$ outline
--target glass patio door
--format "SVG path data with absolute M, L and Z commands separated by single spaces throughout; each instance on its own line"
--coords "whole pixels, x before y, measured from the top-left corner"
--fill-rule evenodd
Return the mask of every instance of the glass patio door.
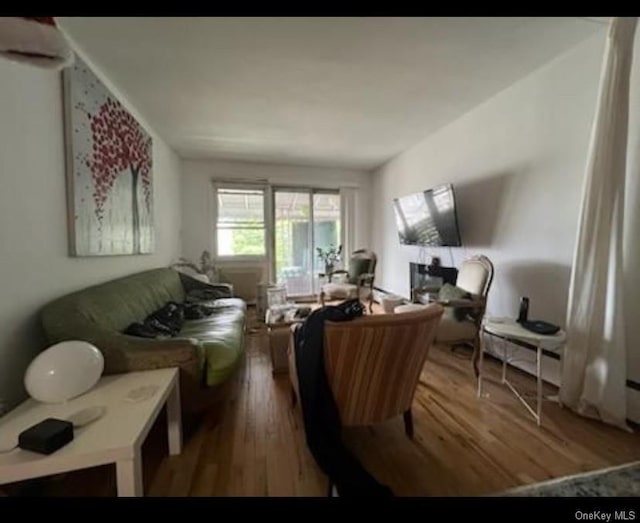
M 341 236 L 340 223 L 340 197 L 338 191 L 332 191 L 309 189 L 287 189 L 274 189 L 274 220 L 275 242 L 274 257 L 276 282 L 286 285 L 288 296 L 298 297 L 314 295 L 318 292 L 320 283 L 318 274 L 324 270 L 324 265 L 317 256 L 316 247 L 326 248 L 339 245 Z

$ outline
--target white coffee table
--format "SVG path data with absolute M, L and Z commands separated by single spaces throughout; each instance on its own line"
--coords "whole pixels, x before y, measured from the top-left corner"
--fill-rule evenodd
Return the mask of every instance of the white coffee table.
M 116 464 L 117 488 L 118 496 L 143 496 L 141 446 L 165 402 L 167 409 L 169 454 L 174 455 L 181 453 L 182 434 L 178 368 L 163 369 L 104 376 L 94 388 L 83 395 L 61 404 L 45 404 L 29 399 L 0 419 L 0 448 L 9 448 L 17 444 L 18 433 L 49 417 L 63 419 L 84 408 L 96 406 L 106 406 L 106 412 L 103 417 L 86 426 L 74 429 L 74 440 L 49 456 L 16 448 L 10 452 L 0 453 L 0 484 L 13 482 L 112 463 Z M 127 399 L 128 392 L 147 386 L 156 387 L 152 396 L 134 402 Z
M 502 364 L 502 377 L 501 382 L 508 387 L 531 414 L 540 426 L 542 415 L 542 384 L 541 365 L 543 350 L 557 351 L 566 343 L 566 333 L 563 329 L 552 335 L 543 335 L 535 333 L 524 328 L 512 318 L 485 318 L 482 327 L 483 332 L 494 335 L 502 340 L 503 353 Z M 534 410 L 511 382 L 507 378 L 507 366 L 508 362 L 507 351 L 507 342 L 513 340 L 525 342 L 535 346 L 536 350 L 536 378 L 537 382 L 536 409 Z M 483 377 L 482 371 L 485 348 L 485 343 L 481 334 L 478 383 L 477 394 L 480 398 L 482 393 Z

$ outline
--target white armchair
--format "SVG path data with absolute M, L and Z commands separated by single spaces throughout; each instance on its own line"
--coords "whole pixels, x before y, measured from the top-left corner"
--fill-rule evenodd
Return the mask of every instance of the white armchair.
M 486 256 L 478 255 L 463 262 L 456 283 L 456 289 L 468 292 L 466 297 L 456 297 L 448 298 L 440 295 L 438 302 L 446 308 L 436 334 L 436 342 L 453 346 L 461 345 L 470 345 L 473 349 L 473 365 L 476 376 L 478 375 L 478 359 L 480 347 L 480 329 L 486 308 L 486 304 L 494 273 L 493 263 Z
M 362 249 L 353 252 L 349 260 L 349 270 L 337 270 L 328 275 L 328 282 L 321 287 L 320 300 L 323 306 L 326 300 L 339 299 L 346 299 L 357 298 L 363 301 L 368 301 L 369 311 L 372 312 L 373 290 L 377 257 L 375 253 L 369 250 Z M 332 279 L 337 274 L 344 274 L 346 277 L 346 281 L 342 283 L 333 282 Z

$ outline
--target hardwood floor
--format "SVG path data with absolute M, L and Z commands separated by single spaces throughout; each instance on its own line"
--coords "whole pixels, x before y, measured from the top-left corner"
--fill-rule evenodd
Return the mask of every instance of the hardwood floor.
M 469 353 L 436 346 L 432 350 L 425 366 L 413 406 L 415 431 L 413 443 L 405 436 L 402 417 L 374 427 L 344 429 L 345 440 L 367 468 L 398 495 L 421 496 L 478 495 L 493 493 L 515 486 L 640 459 L 640 440 L 638 436 L 579 417 L 553 403 L 545 402 L 542 427 L 538 427 L 523 407 L 507 389 L 497 383 L 500 374 L 498 362 L 486 360 L 485 371 L 494 380 L 488 382 L 483 399 L 476 398 Z M 260 330 L 249 337 L 246 367 L 238 375 L 217 427 L 206 421 L 186 445 L 182 456 L 165 458 L 149 487 L 149 495 L 260 496 L 326 496 L 327 481 L 306 449 L 299 408 L 290 406 L 288 376 L 272 377 L 265 330 Z M 523 390 L 534 391 L 535 382 L 529 375 L 509 370 L 513 379 Z M 550 385 L 546 393 L 555 393 Z
M 640 440 L 638 436 L 578 416 L 554 403 L 545 401 L 542 426 L 538 427 L 524 408 L 506 388 L 498 384 L 500 366 L 487 358 L 484 369 L 489 376 L 483 398 L 477 399 L 469 352 L 434 346 L 427 359 L 413 405 L 415 435 L 412 442 L 405 435 L 402 417 L 374 427 L 344 429 L 345 441 L 373 475 L 400 496 L 471 496 L 495 493 L 515 486 L 640 459 Z M 272 377 L 265 328 L 260 328 L 248 336 L 246 364 L 230 384 L 228 397 L 220 409 L 209 413 L 186 440 L 182 455 L 166 457 L 166 425 L 160 420 L 143 447 L 145 466 L 145 494 L 152 496 L 326 496 L 327 480 L 306 448 L 299 407 L 291 408 L 287 374 Z M 43 491 L 50 495 L 115 495 L 112 466 L 67 474 Z M 522 390 L 534 392 L 534 378 L 510 368 L 510 377 Z M 555 393 L 550 385 L 546 393 Z

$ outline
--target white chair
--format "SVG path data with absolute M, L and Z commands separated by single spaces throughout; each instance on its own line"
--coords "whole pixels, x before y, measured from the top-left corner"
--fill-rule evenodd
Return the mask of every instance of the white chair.
M 469 293 L 469 298 L 443 300 L 439 298 L 438 302 L 446 308 L 436 334 L 436 343 L 446 344 L 454 347 L 460 345 L 470 345 L 473 349 L 473 365 L 476 376 L 478 376 L 478 359 L 480 352 L 480 334 L 482 322 L 485 313 L 488 294 L 493 280 L 494 270 L 492 262 L 485 255 L 477 255 L 463 262 L 456 281 L 456 287 Z
M 369 312 L 372 312 L 373 294 L 373 289 L 377 257 L 375 253 L 366 249 L 360 249 L 353 252 L 349 260 L 349 270 L 337 270 L 327 275 L 328 279 L 328 283 L 324 284 L 321 289 L 320 298 L 321 305 L 325 305 L 325 301 L 336 299 L 351 299 L 356 298 L 364 301 L 368 301 Z M 345 275 L 347 281 L 340 283 L 333 283 L 332 278 L 337 275 Z

